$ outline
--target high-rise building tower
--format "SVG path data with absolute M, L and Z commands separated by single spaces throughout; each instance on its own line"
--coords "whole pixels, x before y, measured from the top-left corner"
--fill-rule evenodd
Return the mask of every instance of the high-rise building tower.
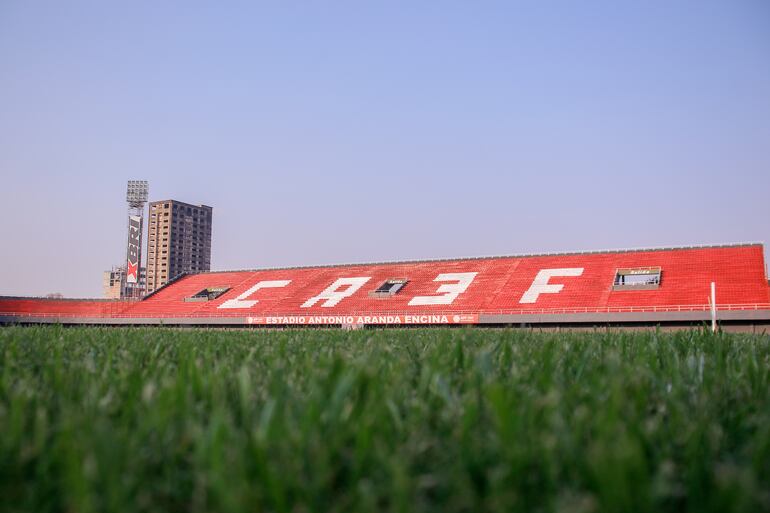
M 211 256 L 212 207 L 204 205 L 193 205 L 173 200 L 150 202 L 150 214 L 148 228 L 147 292 L 153 292 L 184 272 L 210 271 Z

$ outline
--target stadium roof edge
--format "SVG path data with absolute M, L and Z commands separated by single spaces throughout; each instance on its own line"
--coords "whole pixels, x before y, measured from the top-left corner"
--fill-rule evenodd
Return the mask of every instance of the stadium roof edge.
M 354 263 L 309 265 L 274 267 L 234 269 L 202 271 L 182 273 L 172 281 L 176 281 L 186 276 L 201 274 L 208 274 L 242 272 L 275 271 L 280 270 L 309 269 L 318 268 L 333 268 L 378 265 L 410 264 L 438 262 L 451 262 L 471 260 L 487 260 L 509 258 L 528 258 L 550 256 L 562 256 L 619 253 L 647 252 L 654 251 L 668 251 L 692 249 L 727 248 L 733 247 L 756 246 L 764 247 L 764 241 L 749 242 L 675 246 L 670 246 L 639 248 L 593 250 L 553 252 L 528 253 L 508 255 L 440 258 L 397 261 L 361 262 Z M 170 282 L 161 288 L 171 284 Z

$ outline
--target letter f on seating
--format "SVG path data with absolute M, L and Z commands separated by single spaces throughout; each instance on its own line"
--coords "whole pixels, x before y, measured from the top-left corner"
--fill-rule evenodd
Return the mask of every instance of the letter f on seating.
M 574 277 L 582 275 L 584 268 L 561 268 L 557 269 L 544 269 L 539 271 L 532 283 L 530 287 L 522 296 L 519 303 L 524 304 L 530 304 L 536 302 L 540 294 L 549 293 L 555 294 L 560 292 L 564 286 L 563 284 L 550 284 L 549 281 L 552 277 Z

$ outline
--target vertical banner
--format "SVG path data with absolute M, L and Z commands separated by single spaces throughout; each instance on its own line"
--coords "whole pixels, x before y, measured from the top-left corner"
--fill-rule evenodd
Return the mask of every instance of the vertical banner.
M 138 216 L 129 216 L 128 243 L 127 254 L 126 283 L 137 283 L 139 280 L 139 273 L 141 254 L 141 243 L 142 217 Z

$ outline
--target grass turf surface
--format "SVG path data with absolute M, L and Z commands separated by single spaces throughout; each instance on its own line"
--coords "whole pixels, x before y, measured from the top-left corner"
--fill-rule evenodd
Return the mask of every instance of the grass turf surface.
M 142 329 L 68 329 L 51 327 L 0 329 L 0 511 L 281 511 L 668 511 L 770 511 L 770 337 L 699 332 L 556 334 L 493 330 L 293 331 L 275 332 Z

